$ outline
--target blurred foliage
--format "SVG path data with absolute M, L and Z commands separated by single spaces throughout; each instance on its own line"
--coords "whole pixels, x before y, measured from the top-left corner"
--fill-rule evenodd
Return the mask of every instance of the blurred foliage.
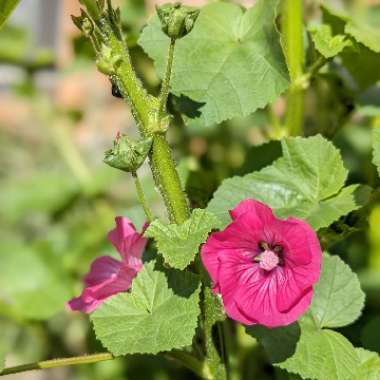
M 3 351 L 11 352 L 7 359 L 8 363 L 16 364 L 51 357 L 61 357 L 102 350 L 91 329 L 87 318 L 79 314 L 70 314 L 64 310 L 64 302 L 81 290 L 81 278 L 94 258 L 114 251 L 106 240 L 106 233 L 113 228 L 113 219 L 116 214 L 128 215 L 139 227 L 144 223 L 144 217 L 136 199 L 132 181 L 129 176 L 102 165 L 103 151 L 110 147 L 117 131 L 99 121 L 101 112 L 107 114 L 112 124 L 112 106 L 122 106 L 122 101 L 111 97 L 111 84 L 90 92 L 74 106 L 62 104 L 45 88 L 38 85 L 38 74 L 57 59 L 52 52 L 35 48 L 30 56 L 31 37 L 25 29 L 8 24 L 0 31 L 0 63 L 13 64 L 22 68 L 23 72 L 18 83 L 0 94 L 12 98 L 16 115 L 20 106 L 28 105 L 28 115 L 17 122 L 0 118 L 0 364 Z M 193 206 L 204 208 L 224 178 L 260 170 L 270 165 L 281 156 L 280 142 L 271 140 L 276 119 L 284 114 L 282 101 L 248 116 L 205 127 L 198 111 L 202 105 L 182 96 L 170 95 L 169 106 L 174 115 L 174 124 L 169 136 L 177 158 L 182 180 Z M 378 124 L 380 86 L 376 84 L 363 88 L 367 81 L 359 79 L 359 86 L 341 62 L 356 61 L 352 51 L 328 64 L 328 70 L 313 81 L 306 95 L 306 134 L 320 133 L 330 138 L 339 149 L 348 173 L 347 185 L 364 182 L 374 188 L 380 186 L 377 170 L 372 161 L 372 128 Z M 329 251 L 342 257 L 359 276 L 368 299 L 362 318 L 353 324 L 340 330 L 352 343 L 380 353 L 379 341 L 380 305 L 380 201 L 376 206 L 365 209 L 364 217 L 353 212 L 322 231 L 330 238 Z M 140 355 L 78 368 L 53 371 L 41 376 L 51 379 L 90 380 L 124 379 L 143 380 L 192 379 L 192 375 L 174 362 L 157 357 Z M 127 32 L 132 58 L 143 81 L 153 93 L 157 94 L 159 81 L 152 63 L 137 44 L 139 34 L 146 21 L 146 7 L 141 0 L 120 0 L 123 27 Z M 238 354 L 240 363 L 245 366 L 244 379 L 289 379 L 285 372 L 266 364 L 266 355 L 254 339 L 245 335 L 238 326 L 236 333 L 243 348 Z M 79 74 L 82 78 L 94 68 L 92 50 L 82 37 L 74 36 L 71 40 L 75 59 L 63 69 L 57 69 L 55 76 L 63 79 Z M 157 214 L 163 214 L 163 206 L 144 165 L 139 171 L 148 199 Z M 373 6 L 364 12 L 374 27 L 380 25 L 380 6 Z M 132 123 L 126 112 L 120 124 L 133 130 Z M 365 54 L 376 54 L 359 44 L 356 49 L 364 49 Z M 317 12 L 309 12 L 310 22 L 318 17 Z M 308 57 L 316 53 L 310 43 Z M 360 67 L 362 76 L 371 70 Z M 99 80 L 94 74 L 91 80 Z

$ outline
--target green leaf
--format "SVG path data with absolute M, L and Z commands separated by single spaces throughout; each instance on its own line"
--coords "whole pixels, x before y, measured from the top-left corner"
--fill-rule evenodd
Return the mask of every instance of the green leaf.
M 64 309 L 64 304 L 72 296 L 70 287 L 70 283 L 67 278 L 62 276 L 62 270 L 57 263 L 57 257 L 52 257 L 31 247 L 18 242 L 6 242 L 2 241 L 0 248 L 0 304 L 4 305 L 9 311 L 23 318 L 32 319 L 48 319 L 56 313 Z
M 258 339 L 265 349 L 269 358 L 272 363 L 279 363 L 284 361 L 290 357 L 295 353 L 298 342 L 300 338 L 301 331 L 299 323 L 296 322 L 284 327 L 271 329 L 258 325 L 246 328 L 248 334 Z
M 224 225 L 230 222 L 228 211 L 232 209 L 241 201 L 248 198 L 252 198 L 264 202 L 270 206 L 278 217 L 294 216 L 307 220 L 315 230 L 325 227 L 351 211 L 360 207 L 357 185 L 343 188 L 347 175 L 347 171 L 344 167 L 340 154 L 333 144 L 322 137 L 318 135 L 310 138 L 290 138 L 282 141 L 283 156 L 271 165 L 258 172 L 254 172 L 241 177 L 235 177 L 225 180 L 215 193 L 213 198 L 206 209 L 218 216 Z
M 360 315 L 364 305 L 365 296 L 362 290 L 357 276 L 352 271 L 349 266 L 342 261 L 339 257 L 335 256 L 324 255 L 321 275 L 319 281 L 316 286 L 310 310 L 315 322 L 320 327 L 328 327 L 333 328 L 345 326 L 355 321 Z
M 380 42 L 378 36 L 379 31 L 375 28 L 371 28 L 368 23 L 356 17 L 344 14 L 324 5 L 322 7 L 323 21 L 331 26 L 333 34 L 346 34 L 352 39 L 352 45 L 344 50 L 341 54 L 343 64 L 350 73 L 356 82 L 361 88 L 365 88 L 380 81 Z M 366 69 L 362 70 L 364 66 Z
M 159 352 L 182 348 L 191 344 L 196 329 L 199 312 L 199 298 L 200 286 L 197 276 L 186 272 L 170 271 L 164 272 L 154 268 L 154 262 L 144 263 L 143 268 L 132 283 L 132 290 L 128 293 L 121 293 L 107 301 L 93 313 L 91 317 L 97 337 L 107 349 L 115 355 L 121 355 L 137 353 L 157 354 Z
M 21 1 L 19 0 L 2 0 L 0 3 L 0 29 L 2 26 L 11 14 L 14 9 L 18 4 Z
M 373 162 L 376 166 L 378 171 L 379 177 L 380 175 L 380 128 L 378 127 L 373 130 L 372 139 L 373 137 Z
M 342 52 L 344 48 L 350 45 L 352 43 L 343 35 L 337 35 L 333 36 L 332 33 L 331 26 L 326 24 L 321 24 L 309 28 L 309 32 L 311 33 L 311 37 L 315 46 L 316 50 L 326 58 L 331 58 L 337 55 Z
M 376 53 L 380 53 L 380 47 L 379 30 L 374 28 L 363 22 L 360 20 L 351 19 L 346 25 L 345 28 L 345 32 L 350 35 L 358 42 L 359 42 L 371 50 Z
M 263 345 L 270 359 L 275 365 L 292 373 L 299 374 L 303 379 L 330 380 L 350 380 L 357 370 L 359 365 L 359 360 L 354 348 L 350 342 L 342 335 L 336 332 L 326 329 L 319 329 L 314 323 L 310 315 L 305 315 L 299 322 L 283 328 L 271 329 L 256 326 L 247 329 L 247 332 L 257 338 Z
M 212 214 L 205 210 L 195 209 L 192 213 L 190 218 L 181 225 L 173 224 L 168 225 L 158 220 L 153 221 L 145 233 L 145 236 L 154 239 L 157 245 L 158 252 L 164 257 L 166 263 L 174 268 L 183 269 L 189 265 L 194 259 L 199 250 L 199 246 L 206 240 L 209 233 L 220 224 L 218 219 Z
M 255 6 L 245 11 L 239 6 L 231 3 L 215 2 L 206 6 L 202 9 L 192 32 L 176 44 L 171 84 L 173 93 L 185 95 L 198 102 L 205 103 L 201 110 L 203 123 L 208 126 L 236 116 L 245 116 L 275 100 L 289 85 L 288 73 L 279 41 L 279 36 L 274 23 L 277 0 L 258 0 Z M 169 44 L 169 40 L 160 29 L 159 23 L 156 16 L 143 31 L 139 43 L 147 53 L 154 60 L 159 73 L 163 73 Z
M 359 315 L 363 306 L 364 294 L 361 290 L 359 282 L 356 276 L 340 258 L 325 255 L 320 280 L 316 286 L 312 302 L 308 312 L 296 323 L 282 328 L 270 329 L 259 326 L 247 327 L 247 333 L 257 338 L 263 345 L 272 363 L 276 363 L 279 367 L 308 379 L 327 380 L 337 380 L 352 379 L 359 367 L 359 359 L 353 346 L 343 335 L 322 327 L 341 327 L 353 322 Z
M 281 368 L 293 373 L 299 374 L 303 378 L 323 380 L 340 380 L 351 379 L 356 372 L 359 365 L 359 360 L 352 344 L 342 335 L 331 330 L 319 330 L 310 322 L 306 321 L 307 316 L 301 324 L 301 334 L 294 355 L 278 365 Z
M 360 365 L 356 374 L 352 380 L 376 380 L 380 379 L 380 358 L 377 353 L 371 352 L 361 348 L 356 348 L 356 352 L 360 361 Z

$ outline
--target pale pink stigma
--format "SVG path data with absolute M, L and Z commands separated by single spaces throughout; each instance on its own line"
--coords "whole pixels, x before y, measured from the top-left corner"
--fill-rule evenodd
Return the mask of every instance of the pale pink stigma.
M 276 267 L 279 263 L 279 258 L 277 254 L 271 250 L 266 250 L 261 253 L 258 258 L 259 260 L 259 264 L 260 268 L 265 270 L 266 271 L 270 271 Z

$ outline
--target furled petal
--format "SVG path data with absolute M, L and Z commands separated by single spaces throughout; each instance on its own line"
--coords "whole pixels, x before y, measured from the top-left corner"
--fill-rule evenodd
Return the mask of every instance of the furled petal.
M 82 293 L 79 297 L 73 299 L 67 303 L 67 307 L 73 311 L 81 311 L 86 313 L 90 313 L 96 309 L 102 302 L 112 295 L 128 290 L 130 287 L 133 279 L 137 273 L 135 269 L 122 265 L 122 263 L 108 256 L 103 256 L 96 259 L 91 266 L 90 272 L 85 277 L 85 287 Z
M 137 232 L 132 222 L 127 218 L 118 216 L 120 217 L 115 217 L 116 227 L 115 229 L 109 232 L 108 238 L 120 254 L 124 262 L 130 266 L 135 267 L 138 271 L 141 267 L 141 258 L 144 250 L 147 243 L 147 239 Z

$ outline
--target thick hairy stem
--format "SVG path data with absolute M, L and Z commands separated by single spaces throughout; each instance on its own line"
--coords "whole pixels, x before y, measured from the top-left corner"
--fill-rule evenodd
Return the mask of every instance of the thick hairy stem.
M 87 364 L 110 360 L 114 359 L 113 355 L 109 353 L 101 353 L 97 354 L 75 357 L 49 360 L 26 364 L 13 367 L 5 368 L 0 374 L 2 376 L 35 370 L 44 369 L 48 369 L 60 367 Z
M 149 96 L 142 86 L 133 69 L 127 48 L 113 33 L 111 29 L 107 29 L 107 34 L 109 39 L 113 54 L 120 56 L 114 78 L 121 92 L 131 105 L 133 114 L 138 124 L 141 134 L 145 137 L 153 135 L 152 151 L 150 157 L 150 162 L 155 182 L 163 197 L 171 221 L 178 224 L 183 223 L 189 216 L 189 210 L 186 197 L 182 189 L 180 181 L 168 142 L 163 134 L 154 131 L 154 126 L 157 126 L 157 109 L 156 100 Z M 170 79 L 170 75 L 173 57 L 174 47 L 174 43 L 172 43 L 169 53 L 167 68 L 167 72 L 161 93 L 160 101 L 163 105 L 163 109 L 158 115 L 158 123 L 160 123 L 166 106 L 166 102 Z
M 132 65 L 128 49 L 124 42 L 118 39 L 117 37 L 109 26 L 105 24 L 104 26 L 106 38 L 108 39 L 114 57 L 119 57 L 113 77 L 124 98 L 127 100 L 131 107 L 133 115 L 138 125 L 141 134 L 145 137 L 149 134 L 148 127 L 150 123 L 153 105 L 152 98 L 146 91 L 138 77 L 137 77 Z
M 298 135 L 303 134 L 303 127 L 304 97 L 305 90 L 300 81 L 303 75 L 304 65 L 303 23 L 303 0 L 283 0 L 283 7 L 282 11 L 283 21 L 282 25 L 283 41 L 288 66 L 292 83 L 287 95 L 286 128 L 289 135 Z
M 178 173 L 175 167 L 175 165 L 169 145 L 164 135 L 160 134 L 155 134 L 153 141 L 152 150 L 150 158 L 150 163 L 155 181 L 164 199 L 169 215 L 171 222 L 178 224 L 181 224 L 189 218 L 189 209 L 186 197 L 183 191 Z

